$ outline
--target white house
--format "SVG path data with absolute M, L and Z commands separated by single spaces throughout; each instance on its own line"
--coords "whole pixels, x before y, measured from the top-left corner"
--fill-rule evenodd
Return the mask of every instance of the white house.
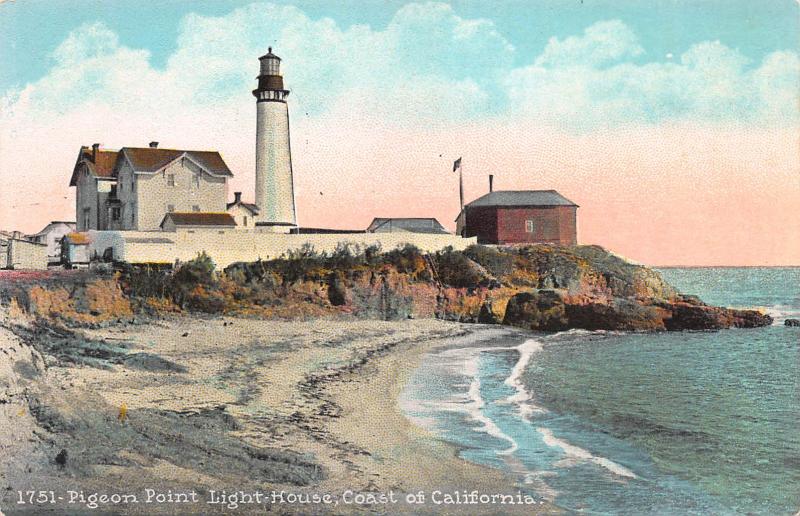
M 235 197 L 233 202 L 227 204 L 227 212 L 234 218 L 237 229 L 251 229 L 255 227 L 259 211 L 258 207 L 254 204 L 241 201 L 241 192 L 234 192 Z
M 60 262 L 61 254 L 61 243 L 64 236 L 76 230 L 76 222 L 52 221 L 39 232 L 35 234 L 27 236 L 27 239 L 33 242 L 46 245 L 48 261 L 51 264 Z
M 125 147 L 118 151 L 100 149 L 99 144 L 81 148 L 70 183 L 77 188 L 76 201 L 77 230 L 114 230 L 157 231 L 167 212 L 226 212 L 227 203 L 227 179 L 234 176 L 218 152 L 169 149 L 158 148 L 158 142 L 152 142 L 148 148 Z

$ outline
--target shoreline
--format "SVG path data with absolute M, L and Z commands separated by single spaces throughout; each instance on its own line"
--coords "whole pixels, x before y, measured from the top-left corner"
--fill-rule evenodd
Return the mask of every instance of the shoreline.
M 129 354 L 157 356 L 154 364 L 178 364 L 182 369 L 148 370 L 120 364 L 104 368 L 59 364 L 51 358 L 47 371 L 19 381 L 27 386 L 27 399 L 13 399 L 6 412 L 27 410 L 23 420 L 32 427 L 18 435 L 20 455 L 4 466 L 7 486 L 0 507 L 10 513 L 38 512 L 31 506 L 22 509 L 9 505 L 8 493 L 47 486 L 55 490 L 143 492 L 153 486 L 176 490 L 285 490 L 298 493 L 391 492 L 398 494 L 425 492 L 429 497 L 424 505 L 343 505 L 313 508 L 322 514 L 381 513 L 464 513 L 551 513 L 560 511 L 550 505 L 440 505 L 429 500 L 432 490 L 448 493 L 476 490 L 481 493 L 516 495 L 515 479 L 498 470 L 458 458 L 458 448 L 409 421 L 399 405 L 399 395 L 426 352 L 505 332 L 509 329 L 427 320 L 391 322 L 326 320 L 285 322 L 229 318 L 201 319 L 188 316 L 160 323 L 86 330 L 81 335 L 95 341 L 122 343 Z M 130 505 L 112 509 L 131 514 L 170 513 L 175 506 Z M 68 450 L 69 459 L 64 467 L 54 464 L 60 449 Z M 286 514 L 307 511 L 310 507 L 272 507 Z M 206 513 L 208 506 L 182 506 L 180 511 Z M 121 406 L 126 407 L 126 421 L 118 421 Z M 277 477 L 272 480 L 263 479 L 268 472 Z M 236 512 L 251 513 L 242 505 Z

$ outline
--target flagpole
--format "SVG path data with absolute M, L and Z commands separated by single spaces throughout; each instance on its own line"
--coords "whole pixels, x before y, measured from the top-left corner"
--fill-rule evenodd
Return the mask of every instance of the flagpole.
M 460 207 L 462 211 L 464 207 L 464 199 L 463 176 L 463 163 L 459 168 L 459 185 L 460 203 Z

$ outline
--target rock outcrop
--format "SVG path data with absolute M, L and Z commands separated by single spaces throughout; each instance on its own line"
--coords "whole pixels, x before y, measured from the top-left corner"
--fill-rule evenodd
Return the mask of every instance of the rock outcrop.
M 100 278 L 85 277 L 70 287 L 34 285 L 18 298 L 19 304 L 34 315 L 59 317 L 81 324 L 104 323 L 140 313 L 155 315 L 182 310 L 267 318 L 300 319 L 324 316 L 349 316 L 389 320 L 428 318 L 489 324 L 502 324 L 540 331 L 559 331 L 572 328 L 594 330 L 647 331 L 711 330 L 771 325 L 771 316 L 750 310 L 736 310 L 706 305 L 696 297 L 679 294 L 657 271 L 625 260 L 597 246 L 562 247 L 547 245 L 508 247 L 473 246 L 462 252 L 447 250 L 429 256 L 410 246 L 384 253 L 343 248 L 330 255 L 321 255 L 309 250 L 276 260 L 236 264 L 218 272 L 205 254 L 172 270 L 125 266 L 120 273 Z

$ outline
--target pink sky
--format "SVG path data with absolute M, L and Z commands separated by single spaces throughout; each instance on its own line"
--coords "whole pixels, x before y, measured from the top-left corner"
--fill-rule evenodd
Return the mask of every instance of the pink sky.
M 374 217 L 435 217 L 452 230 L 458 209 L 458 181 L 451 162 L 462 155 L 467 202 L 487 192 L 489 174 L 494 174 L 496 189 L 555 189 L 578 204 L 578 238 L 582 244 L 598 244 L 631 259 L 653 265 L 800 265 L 800 59 L 794 41 L 752 57 L 723 42 L 699 36 L 665 56 L 648 48 L 633 27 L 618 19 L 596 21 L 567 35 L 548 37 L 540 49 L 520 53 L 491 20 L 464 18 L 450 4 L 413 4 L 400 8 L 387 26 L 341 25 L 330 19 L 314 19 L 298 8 L 255 3 L 217 17 L 189 14 L 181 21 L 174 46 L 159 50 L 166 60 L 157 64 L 150 49 L 131 46 L 101 20 L 75 27 L 47 58 L 47 74 L 4 93 L 0 100 L 0 227 L 35 233 L 51 220 L 75 220 L 74 189 L 67 186 L 79 147 L 96 142 L 113 149 L 159 141 L 162 148 L 219 150 L 234 173 L 228 198 L 241 189 L 245 201 L 254 199 L 255 103 L 250 94 L 267 33 L 280 40 L 278 50 L 290 95 L 291 135 L 299 221 L 304 226 L 364 229 Z
M 346 120 L 332 114 L 292 125 L 292 137 L 299 221 L 302 225 L 343 228 L 364 228 L 374 216 L 434 216 L 451 229 L 458 209 L 458 175 L 450 171 L 454 157 L 463 156 L 467 202 L 487 192 L 489 172 L 495 174 L 495 189 L 556 189 L 578 204 L 579 243 L 602 245 L 628 258 L 651 265 L 800 265 L 800 144 L 796 130 L 687 125 L 639 126 L 574 135 L 531 124 L 494 121 L 437 127 L 400 127 L 364 118 Z M 26 157 L 32 168 L 22 167 L 4 178 L 0 211 L 1 228 L 35 232 L 51 220 L 74 220 L 74 189 L 67 186 L 79 144 L 93 142 L 65 137 L 58 145 L 44 146 Z M 220 138 L 218 147 L 235 173 L 229 191 L 243 190 L 245 199 L 253 199 L 253 142 L 246 127 L 240 134 Z M 212 148 L 188 128 L 186 141 L 162 141 L 162 147 Z M 109 147 L 144 145 L 146 137 L 129 138 Z

